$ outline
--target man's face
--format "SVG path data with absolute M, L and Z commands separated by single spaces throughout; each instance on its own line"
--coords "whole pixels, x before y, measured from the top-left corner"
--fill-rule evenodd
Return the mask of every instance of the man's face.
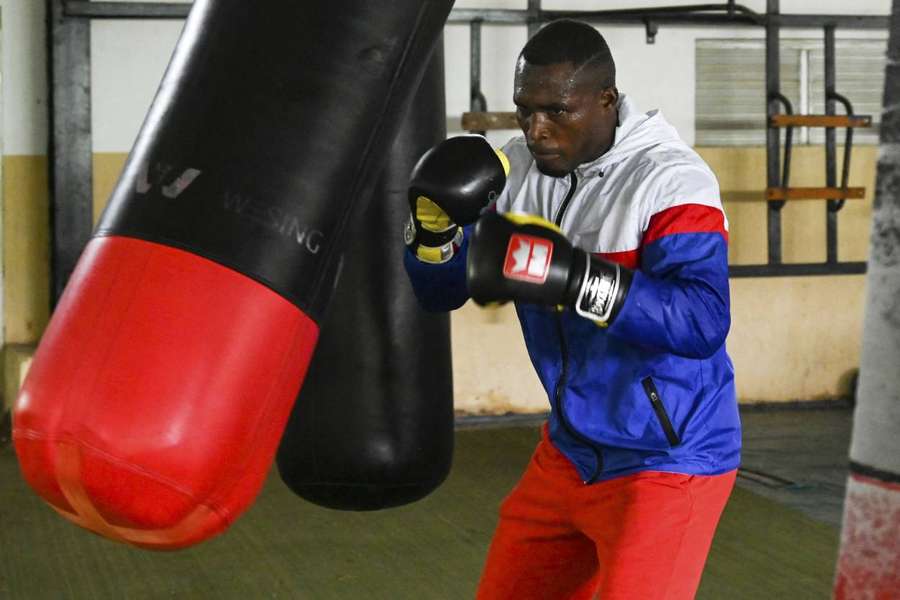
M 517 120 L 538 167 L 545 174 L 557 177 L 565 176 L 582 163 L 591 161 L 606 152 L 613 143 L 617 121 L 617 91 L 614 87 L 601 89 L 597 83 L 597 73 L 587 69 L 577 73 L 570 62 L 542 66 L 530 64 L 521 57 L 517 63 L 514 84 L 514 99 L 517 109 Z

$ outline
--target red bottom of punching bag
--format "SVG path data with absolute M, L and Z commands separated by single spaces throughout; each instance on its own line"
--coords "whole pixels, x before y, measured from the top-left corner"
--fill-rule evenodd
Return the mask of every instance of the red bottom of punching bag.
M 253 279 L 189 252 L 126 237 L 97 237 L 89 243 L 43 337 L 15 406 L 13 435 L 22 473 L 31 486 L 64 517 L 103 536 L 139 546 L 166 550 L 191 545 L 221 532 L 253 502 L 267 473 L 317 340 L 318 326 L 297 307 Z

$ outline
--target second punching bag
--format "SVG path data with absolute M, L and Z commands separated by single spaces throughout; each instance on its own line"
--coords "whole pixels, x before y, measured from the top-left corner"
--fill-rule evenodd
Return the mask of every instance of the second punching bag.
M 404 242 L 400 231 L 409 214 L 408 194 L 409 174 L 422 153 L 446 137 L 443 56 L 439 44 L 396 140 L 368 209 L 356 217 L 348 238 L 345 267 L 322 328 L 320 338 L 302 390 L 287 425 L 276 457 L 282 480 L 301 497 L 325 507 L 350 510 L 380 509 L 414 502 L 435 489 L 447 476 L 451 463 L 454 425 L 449 320 L 447 313 L 426 313 L 418 306 L 403 265 Z
M 86 247 L 46 330 L 15 406 L 13 434 L 22 474 L 33 488 L 65 518 L 106 537 L 144 547 L 168 549 L 191 545 L 222 531 L 253 502 L 269 469 L 317 339 L 320 322 L 332 295 L 347 224 L 363 210 L 449 11 L 452 0 L 396 0 L 390 3 L 349 0 L 294 1 L 196 0 L 158 93 L 96 233 Z

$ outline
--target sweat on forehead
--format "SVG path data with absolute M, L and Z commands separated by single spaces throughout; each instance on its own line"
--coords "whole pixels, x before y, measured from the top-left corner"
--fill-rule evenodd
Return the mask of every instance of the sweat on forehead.
M 528 62 L 524 57 L 520 57 L 516 65 L 514 86 L 518 88 L 525 87 L 552 87 L 563 93 L 577 89 L 594 90 L 611 87 L 607 82 L 606 74 L 599 66 L 589 64 L 583 65 L 579 68 L 570 62 L 564 62 L 541 65 Z

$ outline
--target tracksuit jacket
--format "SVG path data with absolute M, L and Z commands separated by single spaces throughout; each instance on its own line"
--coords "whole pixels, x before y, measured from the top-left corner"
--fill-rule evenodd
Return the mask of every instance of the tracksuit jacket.
M 737 469 L 740 458 L 740 424 L 735 394 L 733 367 L 724 344 L 731 323 L 727 258 L 727 225 L 715 176 L 701 158 L 685 144 L 659 111 L 640 113 L 628 97 L 621 95 L 614 144 L 605 154 L 560 179 L 539 173 L 522 137 L 512 139 L 504 148 L 511 166 L 507 183 L 493 208 L 501 213 L 514 212 L 538 215 L 559 225 L 573 245 L 636 271 L 622 310 L 607 329 L 569 310 L 517 302 L 516 306 L 528 352 L 550 402 L 549 435 L 555 446 L 572 461 L 586 484 L 645 470 L 714 475 Z M 428 310 L 453 310 L 469 299 L 464 276 L 470 226 L 460 249 L 450 262 L 438 265 L 422 263 L 408 250 L 404 261 L 419 302 Z

